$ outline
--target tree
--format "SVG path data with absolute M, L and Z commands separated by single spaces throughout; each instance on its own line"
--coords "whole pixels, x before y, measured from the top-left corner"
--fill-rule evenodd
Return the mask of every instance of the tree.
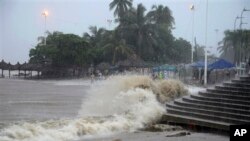
M 87 33 L 84 33 L 83 37 L 88 41 L 89 41 L 90 45 L 93 47 L 97 47 L 99 46 L 98 43 L 101 42 L 102 38 L 106 31 L 106 29 L 102 28 L 98 28 L 95 26 L 91 26 L 89 27 L 90 33 L 91 34 Z
M 114 16 L 117 17 L 121 24 L 123 23 L 123 18 L 126 13 L 132 6 L 132 4 L 133 0 L 114 0 L 109 4 L 110 10 L 113 10 L 114 8 Z
M 243 58 L 249 57 L 247 55 L 250 51 L 249 52 L 250 48 L 250 30 L 239 30 L 233 31 L 227 30 L 224 32 L 225 38 L 224 36 L 223 40 L 219 43 L 222 44 L 218 49 L 220 52 L 222 56 L 227 56 L 228 53 L 229 55 L 231 50 L 233 53 L 233 57 L 234 63 L 239 62 L 240 62 L 240 57 Z
M 124 39 L 120 39 L 120 40 L 116 38 L 118 36 L 115 36 L 115 32 L 110 35 L 108 40 L 109 40 L 105 46 L 103 47 L 104 49 L 105 54 L 107 55 L 112 54 L 112 64 L 115 65 L 116 61 L 119 60 L 126 58 L 127 58 L 135 53 L 134 52 L 128 45 L 127 45 L 125 40 Z
M 76 35 L 72 34 L 64 34 L 61 32 L 53 32 L 53 34 L 49 34 L 47 37 L 47 44 L 45 45 L 38 44 L 35 48 L 30 50 L 30 55 L 29 53 L 31 63 L 44 64 L 48 63 L 49 62 L 52 66 L 57 67 L 63 67 L 68 68 L 74 66 L 79 66 L 84 65 L 88 62 L 88 58 L 86 54 L 88 47 L 88 43 L 82 38 Z
M 204 51 L 205 46 L 203 46 L 196 44 L 195 47 L 193 54 L 194 54 L 194 61 L 197 61 L 204 60 L 205 54 L 205 49 Z
M 125 38 L 126 42 L 132 45 L 133 49 L 137 54 L 139 56 L 143 59 L 147 61 L 158 61 L 165 56 L 167 54 L 162 52 L 165 48 L 170 40 L 171 36 L 169 30 L 163 26 L 159 24 L 157 26 L 155 23 L 149 22 L 148 16 L 145 16 L 149 14 L 145 14 L 146 10 L 146 9 L 142 4 L 138 4 L 136 8 L 131 8 L 124 17 L 124 21 L 123 26 L 118 26 L 117 30 L 122 34 L 121 38 Z
M 176 40 L 175 40 L 173 44 L 174 44 L 173 51 L 173 53 L 171 57 L 176 59 L 172 60 L 175 61 L 172 63 L 189 63 L 191 59 L 191 44 L 187 41 L 181 38 L 180 38 Z
M 173 28 L 174 20 L 173 16 L 172 18 L 172 13 L 170 9 L 166 6 L 165 7 L 162 5 L 154 5 L 153 4 L 152 9 L 147 15 L 148 18 L 151 23 L 159 24 L 164 25 L 168 30 L 169 28 L 169 30 Z

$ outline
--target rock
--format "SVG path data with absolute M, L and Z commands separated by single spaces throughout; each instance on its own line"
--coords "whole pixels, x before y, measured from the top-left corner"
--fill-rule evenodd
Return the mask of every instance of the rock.
M 192 134 L 191 133 L 187 131 L 181 131 L 172 133 L 166 135 L 166 137 L 177 137 L 184 136 Z

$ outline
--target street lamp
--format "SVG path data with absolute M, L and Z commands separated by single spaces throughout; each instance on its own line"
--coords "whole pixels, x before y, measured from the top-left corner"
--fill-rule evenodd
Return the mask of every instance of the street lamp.
M 44 32 L 45 36 L 44 34 L 45 40 L 44 46 L 45 44 L 46 46 L 46 21 L 47 17 L 49 14 L 47 10 L 46 10 L 42 12 L 42 16 L 44 16 L 45 20 L 45 34 Z
M 207 29 L 208 15 L 208 0 L 206 0 L 206 17 L 205 32 L 205 56 L 204 71 L 204 86 L 207 86 L 207 48 L 206 50 L 207 44 Z
M 242 24 L 247 24 L 242 22 L 243 14 L 245 12 L 250 11 L 250 10 L 244 8 L 241 13 L 241 15 L 240 20 L 241 18 L 240 23 L 240 28 L 241 36 L 240 49 L 239 53 L 240 53 L 239 57 L 240 59 L 239 58 L 240 68 L 241 68 L 242 54 L 242 50 L 241 52 L 242 48 Z
M 249 9 L 246 9 L 244 8 L 241 13 L 241 15 L 240 20 L 241 18 L 240 25 L 240 29 L 242 29 L 242 24 L 247 24 L 242 22 L 242 20 L 244 11 L 245 12 L 250 11 Z
M 193 51 L 194 41 L 193 43 L 194 39 L 193 40 L 194 36 L 194 11 L 195 9 L 194 4 L 191 4 L 189 8 L 192 12 L 192 38 L 191 43 L 192 41 L 191 50 L 191 63 L 193 63 Z

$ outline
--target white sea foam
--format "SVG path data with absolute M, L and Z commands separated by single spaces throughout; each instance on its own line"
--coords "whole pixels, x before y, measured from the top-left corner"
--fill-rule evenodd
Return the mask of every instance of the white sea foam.
M 20 124 L 15 124 L 3 129 L 0 133 L 0 141 L 61 141 L 76 140 L 84 137 L 108 135 L 117 133 L 134 131 L 143 128 L 147 125 L 157 122 L 165 111 L 165 109 L 159 101 L 169 100 L 182 94 L 177 94 L 173 97 L 173 92 L 180 93 L 184 92 L 183 87 L 177 82 L 172 81 L 168 82 L 164 81 L 155 82 L 148 77 L 144 76 L 115 76 L 103 81 L 98 82 L 91 87 L 88 93 L 88 98 L 83 101 L 82 107 L 79 111 L 79 115 L 74 119 L 69 119 L 53 120 L 42 122 L 37 122 L 33 123 L 27 122 Z M 169 94 L 162 94 L 167 92 Z M 165 98 L 170 97 L 172 98 Z

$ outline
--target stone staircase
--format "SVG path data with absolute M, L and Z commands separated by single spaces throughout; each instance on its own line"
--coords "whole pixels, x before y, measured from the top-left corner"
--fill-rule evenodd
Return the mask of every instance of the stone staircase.
M 173 102 L 166 104 L 167 109 L 167 113 L 163 116 L 162 121 L 164 122 L 182 124 L 190 125 L 194 126 L 207 127 L 220 130 L 229 131 L 229 126 L 236 124 L 250 124 L 250 76 L 243 76 L 238 79 L 233 80 L 230 82 L 225 82 L 221 85 L 216 86 L 212 89 L 208 89 L 205 91 L 201 91 L 197 94 L 192 94 L 176 100 Z

